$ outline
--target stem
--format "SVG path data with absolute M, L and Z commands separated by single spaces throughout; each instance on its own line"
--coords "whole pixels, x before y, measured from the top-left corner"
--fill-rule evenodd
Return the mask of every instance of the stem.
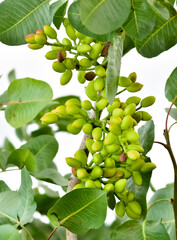
M 142 107 L 143 106 L 141 106 L 137 108 L 136 111 L 140 110 Z
M 120 94 L 125 91 L 126 91 L 126 88 L 124 88 L 124 89 L 118 92 L 117 92 L 116 96 Z
M 171 128 L 176 124 L 177 124 L 177 122 L 174 122 L 169 128 L 168 132 L 170 132 Z
M 48 240 L 50 240 L 53 235 L 58 228 L 56 228 L 58 227 L 54 228 L 49 237 Z
M 156 192 L 156 190 L 153 185 L 151 181 L 150 184 L 151 185 L 149 185 L 151 190 L 154 192 Z
M 28 234 L 31 240 L 35 240 L 34 239 L 30 233 L 27 229 L 27 228 L 22 225 L 20 225 L 24 231 Z
M 167 148 L 167 145 L 164 143 L 158 141 L 154 141 L 154 143 L 156 143 L 160 144 L 166 148 Z
M 171 200 L 167 199 L 159 199 L 157 200 L 148 207 L 147 211 L 149 211 L 151 207 L 152 207 L 157 203 L 161 201 L 167 201 L 172 204 Z

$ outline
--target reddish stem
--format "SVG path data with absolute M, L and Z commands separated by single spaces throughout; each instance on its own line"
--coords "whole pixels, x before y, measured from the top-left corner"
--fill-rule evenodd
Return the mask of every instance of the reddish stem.
M 53 235 L 58 228 L 56 228 L 58 227 L 54 228 L 49 237 L 48 240 L 50 240 Z

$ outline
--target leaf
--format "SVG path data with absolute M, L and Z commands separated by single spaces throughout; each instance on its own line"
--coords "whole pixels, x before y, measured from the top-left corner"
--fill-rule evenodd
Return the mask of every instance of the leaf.
M 36 130 L 31 132 L 31 137 L 37 137 L 41 135 L 53 135 L 53 132 L 51 127 L 47 126 L 44 126 Z
M 11 222 L 16 223 L 18 222 L 18 218 L 17 217 L 18 213 L 18 209 L 20 208 L 21 203 L 20 198 L 17 192 L 10 191 L 0 192 L 0 222 L 1 224 L 5 222 L 6 224 L 7 220 L 7 219 Z
M 33 192 L 32 187 L 32 181 L 30 176 L 26 168 L 22 168 L 24 169 L 21 172 L 21 185 L 18 193 L 21 199 L 21 202 L 20 207 L 18 213 L 18 215 L 20 219 L 20 224 L 24 225 L 30 221 L 36 209 L 36 204 L 34 200 Z
M 5 138 L 3 146 L 3 150 L 4 149 L 10 152 L 14 150 L 15 148 L 8 138 Z
M 173 71 L 169 77 L 166 82 L 165 89 L 165 95 L 168 100 L 168 101 L 172 102 L 177 95 L 177 66 Z M 177 102 L 175 105 L 177 106 Z
M 173 206 L 170 202 L 166 201 L 163 201 L 163 199 L 169 199 L 169 201 L 173 198 L 173 194 L 174 190 L 173 184 L 169 184 L 171 185 L 168 185 L 164 188 L 157 190 L 152 197 L 148 203 L 148 206 L 153 205 L 151 204 L 155 203 L 149 210 L 147 214 L 147 220 L 152 220 L 157 221 L 160 219 L 163 224 L 165 227 L 169 235 L 171 240 L 175 240 L 176 239 L 175 234 L 175 222 L 174 215 Z
M 0 150 L 0 167 L 4 172 L 5 168 L 6 170 L 7 160 L 9 156 L 10 152 L 6 150 Z
M 35 172 L 37 171 L 37 163 L 32 153 L 27 149 L 17 149 L 13 151 L 12 152 L 9 156 L 7 160 L 8 165 L 9 164 L 12 164 L 19 167 L 19 169 L 22 169 L 25 165 L 27 169 L 27 170 L 34 173 Z
M 25 40 L 25 36 L 31 33 L 35 33 L 35 32 L 39 27 L 39 29 L 43 27 L 43 25 L 49 25 L 51 22 L 51 20 L 49 8 L 49 0 L 30 0 L 30 5 L 28 0 L 4 0 L 0 5 L 0 41 L 8 45 L 20 45 L 26 43 Z
M 10 83 L 16 79 L 16 74 L 15 69 L 12 69 L 8 74 L 8 79 Z
M 127 190 L 135 193 L 135 200 L 137 200 L 140 204 L 142 208 L 142 215 L 143 219 L 145 219 L 147 211 L 147 208 L 146 197 L 149 187 L 151 176 L 152 172 L 147 172 L 149 173 L 141 173 L 143 182 L 141 186 L 136 185 L 131 177 L 127 181 Z M 151 160 L 148 158 L 146 158 L 146 162 L 148 162 Z
M 153 11 L 151 7 L 148 3 L 147 0 L 132 0 L 132 8 L 128 18 L 123 27 L 127 34 L 132 38 L 133 38 L 141 40 L 148 36 L 152 31 L 154 27 L 156 18 L 156 16 Z
M 55 227 L 60 226 L 64 226 L 70 231 L 74 233 L 79 234 L 86 233 L 90 229 L 94 228 L 96 229 L 100 228 L 103 223 L 106 217 L 107 204 L 105 191 L 94 189 L 84 188 L 86 189 L 77 189 L 70 192 L 63 196 L 48 212 L 48 216 L 51 222 Z
M 177 109 L 175 108 L 171 108 L 170 112 L 170 116 L 177 121 Z M 169 109 L 170 108 L 165 108 L 165 110 L 168 114 Z
M 110 104 L 112 104 L 117 92 L 118 82 L 120 70 L 122 54 L 123 52 L 124 34 L 120 35 L 116 35 L 113 39 L 113 43 L 110 45 L 108 53 L 108 65 L 106 81 L 106 92 L 107 98 Z
M 0 180 L 0 193 L 3 192 L 7 191 L 11 191 L 9 187 L 8 186 L 4 181 Z
M 164 2 L 159 2 L 152 0 L 148 0 L 148 2 L 151 6 L 154 12 L 155 10 L 156 14 L 162 17 L 167 20 L 170 18 L 170 14 L 167 8 L 166 7 L 165 5 L 164 7 Z M 170 3 L 171 9 L 172 7 Z M 169 7 L 169 2 L 168 5 Z M 166 2 L 165 3 L 166 5 Z
M 56 154 L 58 150 L 58 143 L 54 137 L 50 135 L 43 135 L 35 138 L 31 139 L 25 144 L 21 146 L 21 149 L 27 149 L 32 153 L 35 158 L 36 162 L 37 160 L 38 169 L 39 171 L 47 168 L 52 161 Z
M 133 220 L 131 220 L 126 222 L 115 230 L 112 234 L 110 239 L 113 240 L 125 240 L 129 239 L 144 240 L 170 240 L 170 238 L 165 228 L 162 223 L 158 222 L 152 221 L 147 221 L 145 220 L 142 225 L 137 221 Z
M 20 234 L 19 233 L 17 229 L 13 226 L 9 224 L 3 224 L 5 225 L 0 225 L 0 239 L 3 240 L 21 240 Z
M 42 180 L 47 182 L 56 184 L 60 186 L 67 186 L 68 184 L 68 180 L 61 175 L 58 171 L 57 169 L 47 168 L 43 170 L 36 173 L 35 177 L 38 179 Z
M 56 28 L 59 29 L 63 20 L 64 16 L 65 15 L 68 2 L 68 0 L 58 0 L 58 1 L 53 3 L 50 7 L 51 14 L 53 17 L 53 22 Z
M 111 41 L 115 33 L 114 31 L 106 34 L 100 35 L 99 35 L 88 30 L 82 22 L 80 14 L 80 5 L 79 1 L 76 1 L 71 4 L 68 10 L 68 18 L 73 27 L 78 31 L 83 34 L 87 36 L 89 36 L 100 41 L 104 42 Z
M 119 0 L 115 1 L 107 0 L 90 0 L 84 1 L 86 0 L 80 0 L 80 6 L 81 18 L 83 25 L 87 28 L 92 32 L 96 34 L 106 34 L 117 29 L 122 26 L 122 25 L 127 19 L 130 12 L 131 2 L 130 0 L 123 0 L 125 1 Z
M 144 150 L 144 153 L 142 154 L 146 155 L 151 149 L 154 142 L 154 136 L 155 138 L 154 133 L 154 122 L 151 120 L 150 120 L 146 122 L 143 126 L 138 129 L 138 134 L 140 135 L 140 139 L 139 141 L 141 144 Z
M 22 127 L 18 128 L 15 129 L 16 136 L 22 141 L 28 139 L 27 129 L 27 125 L 23 125 Z
M 22 79 L 14 80 L 10 85 L 7 91 L 8 100 L 6 109 L 5 110 L 5 116 L 8 123 L 12 126 L 16 128 L 18 128 L 31 121 L 52 99 L 53 94 L 52 91 L 51 87 L 46 83 L 42 81 L 33 79 L 31 78 L 26 78 Z
M 135 45 L 132 39 L 126 34 L 125 33 L 125 37 L 123 49 L 123 56 L 127 53 L 132 49 L 136 46 Z
M 176 36 L 177 28 L 177 14 L 168 19 L 168 21 L 161 17 L 157 17 L 156 24 L 154 28 L 154 29 L 149 36 L 142 41 L 135 41 L 135 45 L 137 49 L 137 50 L 141 55 L 145 57 L 150 58 L 154 57 L 167 50 L 174 46 L 177 42 L 177 34 Z

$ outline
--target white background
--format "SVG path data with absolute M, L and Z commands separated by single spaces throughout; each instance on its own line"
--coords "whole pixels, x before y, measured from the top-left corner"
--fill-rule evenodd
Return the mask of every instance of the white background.
M 155 125 L 155 140 L 164 142 L 163 131 L 165 124 L 166 113 L 164 109 L 170 106 L 164 95 L 165 82 L 175 67 L 177 67 L 177 45 L 168 51 L 163 53 L 157 57 L 152 59 L 147 59 L 138 54 L 135 49 L 131 50 L 128 54 L 124 56 L 122 60 L 121 75 L 126 76 L 135 71 L 137 73 L 138 77 L 137 81 L 145 85 L 139 93 L 134 94 L 143 98 L 150 95 L 156 96 L 156 103 L 151 107 L 146 110 L 152 115 Z M 53 89 L 54 94 L 54 98 L 70 94 L 75 94 L 81 96 L 82 101 L 87 98 L 84 92 L 84 86 L 78 83 L 76 75 L 75 74 L 70 83 L 66 86 L 60 86 L 59 79 L 61 75 L 53 71 L 51 67 L 53 61 L 45 60 L 45 53 L 50 50 L 50 47 L 46 47 L 40 50 L 35 51 L 28 49 L 27 45 L 11 47 L 0 43 L 0 75 L 2 74 L 0 81 L 0 94 L 2 94 L 8 87 L 7 75 L 11 69 L 15 69 L 17 74 L 17 78 L 22 78 L 29 77 L 48 82 Z M 153 171 L 152 182 L 156 189 L 162 188 L 168 183 L 173 182 L 173 170 L 170 158 L 166 150 L 160 145 L 154 144 L 153 149 L 148 154 L 153 162 L 157 165 L 157 168 Z M 82 133 L 75 136 L 64 133 L 57 134 L 57 139 L 59 143 L 59 152 L 54 160 L 57 165 L 60 172 L 63 175 L 71 171 L 65 162 L 65 157 L 72 156 L 79 147 L 82 136 Z M 14 129 L 5 121 L 4 112 L 0 112 L 0 144 L 2 145 L 5 137 L 8 137 L 14 144 L 17 148 L 24 143 L 18 140 L 14 133 Z M 20 171 L 14 171 L 16 172 L 0 173 L 0 180 L 4 180 L 14 191 L 20 186 Z M 176 156 L 177 156 L 177 151 L 176 144 L 177 124 L 172 129 L 170 136 L 173 149 Z M 119 96 L 123 101 L 132 94 L 123 94 Z M 59 40 L 66 36 L 63 30 L 62 30 L 59 35 Z M 169 124 L 174 122 L 170 117 Z M 150 191 L 148 198 L 153 194 Z M 55 189 L 60 190 L 56 186 Z M 50 186 L 55 186 L 51 184 Z

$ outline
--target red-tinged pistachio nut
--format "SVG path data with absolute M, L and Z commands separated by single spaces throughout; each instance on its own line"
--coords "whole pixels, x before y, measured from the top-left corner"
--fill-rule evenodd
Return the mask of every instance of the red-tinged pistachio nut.
M 50 26 L 46 25 L 43 26 L 44 32 L 48 37 L 52 39 L 56 39 L 57 38 L 57 34 L 55 30 Z
M 111 44 L 111 42 L 107 42 L 104 46 L 101 52 L 101 56 L 103 57 L 107 57 L 108 55 L 108 50 Z
M 46 44 L 47 40 L 47 37 L 43 34 L 35 34 L 35 39 L 36 43 L 43 45 Z
M 126 161 L 127 155 L 128 154 L 125 153 L 121 154 L 120 159 L 121 163 L 122 162 Z
M 35 34 L 30 34 L 25 37 L 25 41 L 28 43 L 35 44 L 36 42 L 35 38 Z
M 77 178 L 80 179 L 88 178 L 89 175 L 87 171 L 85 171 L 87 170 L 83 168 L 79 168 L 77 171 Z
M 57 56 L 57 58 L 59 62 L 63 62 L 66 58 L 66 52 L 63 48 L 62 50 L 59 50 Z
M 77 174 L 77 168 L 72 168 L 72 173 L 76 178 Z
M 37 29 L 36 32 L 36 34 L 41 34 L 45 35 L 44 31 L 40 29 Z

